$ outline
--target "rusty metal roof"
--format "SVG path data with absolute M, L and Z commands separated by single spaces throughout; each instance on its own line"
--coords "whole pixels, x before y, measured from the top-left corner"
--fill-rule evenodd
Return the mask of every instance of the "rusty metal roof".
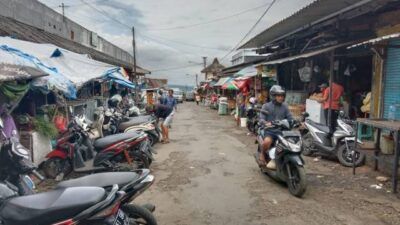
M 21 80 L 25 80 L 32 79 L 49 75 L 44 72 L 35 68 L 31 67 L 18 65 L 10 64 L 0 63 L 0 82 L 10 81 Z
M 338 15 L 353 8 L 360 6 L 373 1 L 374 0 L 317 0 L 303 8 L 289 17 L 273 25 L 251 39 L 239 48 L 258 48 L 289 35 L 312 26 L 313 25 Z

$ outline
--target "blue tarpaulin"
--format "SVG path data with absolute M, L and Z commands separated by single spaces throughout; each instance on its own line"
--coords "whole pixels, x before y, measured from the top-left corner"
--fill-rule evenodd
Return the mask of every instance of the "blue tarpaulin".
M 123 76 L 120 70 L 120 68 L 114 68 L 107 70 L 103 78 L 106 79 L 112 80 L 112 81 L 117 83 L 128 88 L 134 89 L 135 88 L 135 84 Z
M 43 91 L 47 92 L 54 89 L 60 90 L 67 98 L 74 99 L 76 98 L 77 91 L 73 83 L 59 72 L 57 68 L 51 67 L 45 64 L 35 56 L 26 53 L 18 49 L 5 45 L 0 45 L 0 56 L 2 62 L 12 63 L 18 65 L 29 66 L 33 66 L 43 71 L 50 75 L 44 79 L 39 78 L 34 80 L 32 83 L 33 86 Z

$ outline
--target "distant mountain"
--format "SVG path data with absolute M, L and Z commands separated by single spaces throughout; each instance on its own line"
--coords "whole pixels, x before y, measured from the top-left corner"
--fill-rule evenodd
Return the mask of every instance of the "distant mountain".
M 192 85 L 180 85 L 168 84 L 168 88 L 177 88 L 183 91 L 190 91 L 194 89 L 194 86 Z

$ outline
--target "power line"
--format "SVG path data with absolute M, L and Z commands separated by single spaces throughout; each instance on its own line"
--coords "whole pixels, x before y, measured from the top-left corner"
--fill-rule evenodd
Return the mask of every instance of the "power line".
M 226 51 L 226 49 L 212 47 L 197 45 L 187 43 L 173 40 L 163 38 L 152 35 L 152 37 L 151 38 L 155 40 L 157 39 L 162 40 L 169 42 L 175 43 L 181 45 L 187 46 L 190 47 L 206 49 L 217 50 L 222 51 Z M 142 33 L 140 33 L 142 37 L 143 36 L 149 38 L 150 38 L 149 36 Z
M 163 45 L 165 45 L 169 47 L 171 47 L 171 46 L 161 42 L 158 40 L 163 40 L 169 42 L 196 48 L 210 49 L 222 51 L 226 51 L 224 50 L 219 48 L 215 48 L 206 46 L 192 45 L 194 44 L 185 43 L 158 37 L 158 38 L 151 37 L 147 35 L 144 35 L 143 32 L 138 32 L 139 35 L 143 37 Z M 94 10 L 106 17 L 116 22 L 121 25 L 130 29 L 131 29 L 131 26 L 111 16 L 106 12 L 97 8 L 92 5 L 88 3 L 84 0 L 79 0 Z M 179 51 L 182 51 L 178 49 L 176 49 Z
M 237 48 L 250 34 L 260 22 L 267 13 L 275 3 L 276 1 L 277 0 L 273 0 L 266 9 L 260 17 L 256 22 L 244 36 L 227 54 L 222 57 L 221 62 L 230 54 L 237 49 Z
M 173 27 L 165 28 L 157 28 L 147 29 L 150 30 L 171 30 L 182 29 L 199 26 L 217 22 L 224 20 L 241 15 L 252 11 L 260 9 L 260 7 L 263 7 L 268 5 L 269 4 L 264 4 L 259 6 L 245 10 L 234 14 L 222 17 L 207 21 L 203 22 L 186 25 L 182 25 Z

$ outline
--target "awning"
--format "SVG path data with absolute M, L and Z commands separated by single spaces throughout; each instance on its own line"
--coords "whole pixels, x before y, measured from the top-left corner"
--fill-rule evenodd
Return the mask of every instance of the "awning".
M 280 64 L 286 62 L 293 61 L 298 59 L 307 58 L 324 53 L 329 52 L 337 48 L 338 48 L 350 45 L 352 43 L 344 43 L 340 44 L 325 48 L 310 52 L 294 56 L 283 58 L 275 60 L 262 63 L 258 64 L 261 65 L 271 65 Z
M 127 79 L 121 72 L 121 69 L 119 68 L 114 68 L 109 70 L 108 70 L 103 77 L 105 79 L 111 80 L 125 87 L 133 89 L 135 88 L 135 84 Z
M 250 66 L 246 67 L 242 69 L 233 75 L 236 77 L 248 78 L 256 76 L 258 74 L 257 69 L 254 64 Z
M 388 35 L 387 35 L 372 39 L 362 42 L 352 45 L 346 48 L 349 49 L 354 48 L 367 45 L 371 45 L 384 41 L 396 38 L 400 38 L 400 33 L 396 33 Z
M 234 81 L 234 79 L 230 78 L 232 79 L 228 79 L 230 80 L 226 82 L 221 88 L 221 89 L 226 90 L 239 90 L 239 89 Z
M 0 63 L 0 82 L 10 81 L 21 80 L 25 80 L 32 79 L 49 75 L 42 71 L 32 67 L 27 66 L 23 66 L 10 64 Z
M 240 90 L 249 89 L 246 87 L 248 87 L 250 80 L 248 79 L 244 80 L 234 80 L 233 82 Z
M 212 86 L 216 87 L 223 86 L 228 80 L 229 82 L 230 77 L 222 77 L 224 78 L 220 78 L 217 83 L 216 83 Z

